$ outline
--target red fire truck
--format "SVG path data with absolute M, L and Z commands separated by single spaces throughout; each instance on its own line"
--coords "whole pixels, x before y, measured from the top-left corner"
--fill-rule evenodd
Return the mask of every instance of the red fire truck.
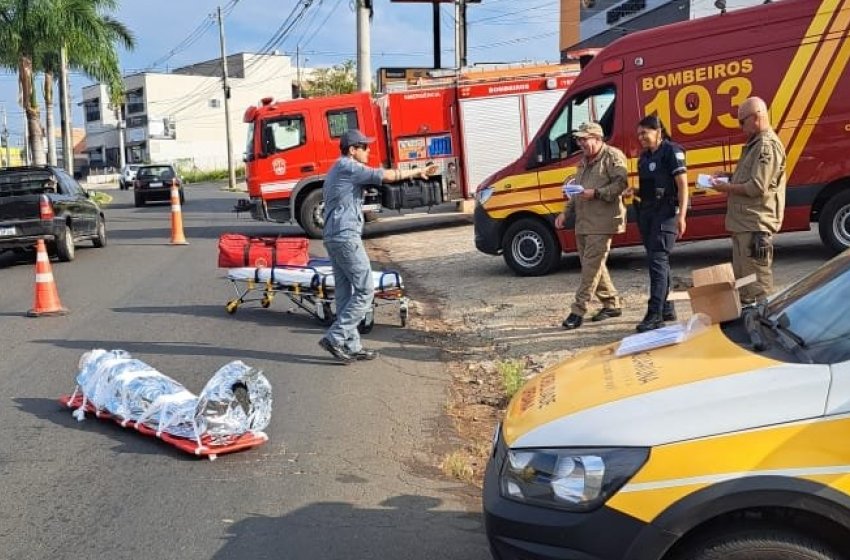
M 311 238 L 320 238 L 322 233 L 322 180 L 340 155 L 339 136 L 354 127 L 377 139 L 368 164 L 412 168 L 434 163 L 441 171 L 429 181 L 412 181 L 399 185 L 376 185 L 364 202 L 365 213 L 425 207 L 472 198 L 476 188 L 483 179 L 515 159 L 527 146 L 534 134 L 578 74 L 578 64 L 477 68 L 460 76 L 423 78 L 423 83 L 373 97 L 366 92 L 311 99 L 298 99 L 275 102 L 270 97 L 247 109 L 243 120 L 249 124 L 246 157 L 246 174 L 252 216 L 257 220 L 299 224 Z

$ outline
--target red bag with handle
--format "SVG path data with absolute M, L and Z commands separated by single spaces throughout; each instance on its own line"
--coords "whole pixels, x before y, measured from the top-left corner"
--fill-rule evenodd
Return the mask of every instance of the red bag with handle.
M 302 237 L 261 236 L 253 236 L 237 233 L 225 233 L 220 236 L 218 244 L 218 267 L 223 268 L 250 267 L 256 267 L 260 268 L 278 266 L 307 266 L 309 259 L 309 239 Z

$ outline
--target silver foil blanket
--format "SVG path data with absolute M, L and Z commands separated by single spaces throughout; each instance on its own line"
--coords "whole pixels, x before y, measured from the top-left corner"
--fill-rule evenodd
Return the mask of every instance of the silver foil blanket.
M 86 404 L 91 404 L 98 413 L 105 411 L 121 419 L 122 423 L 133 422 L 146 425 L 160 435 L 164 432 L 200 442 L 202 438 L 208 437 L 207 445 L 226 445 L 243 434 L 262 432 L 270 422 L 272 402 L 271 386 L 262 372 L 239 361 L 230 362 L 216 372 L 198 396 L 187 390 L 184 386 L 122 350 L 95 349 L 84 354 L 80 359 L 75 396 L 81 393 L 84 398 L 83 403 L 74 413 L 75 419 L 84 420 Z

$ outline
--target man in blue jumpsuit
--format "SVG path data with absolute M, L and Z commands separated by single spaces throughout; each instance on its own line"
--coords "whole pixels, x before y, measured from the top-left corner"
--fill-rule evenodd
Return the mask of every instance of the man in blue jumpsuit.
M 377 351 L 362 348 L 357 327 L 373 305 L 374 287 L 371 265 L 362 241 L 363 217 L 362 204 L 365 190 L 387 182 L 398 181 L 415 177 L 426 179 L 436 171 L 436 166 L 407 170 L 370 167 L 366 165 L 369 159 L 370 145 L 375 139 L 364 136 L 359 130 L 353 129 L 344 133 L 340 140 L 341 156 L 326 176 L 323 188 L 324 208 L 323 214 L 324 222 L 323 241 L 334 271 L 336 310 L 336 318 L 318 344 L 343 364 L 358 360 L 371 360 L 377 357 Z

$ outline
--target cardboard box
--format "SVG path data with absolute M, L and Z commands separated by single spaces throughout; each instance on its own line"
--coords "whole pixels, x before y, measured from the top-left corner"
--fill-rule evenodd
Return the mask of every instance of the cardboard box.
M 693 287 L 684 292 L 677 292 L 671 293 L 668 299 L 672 301 L 690 300 L 691 308 L 693 313 L 703 313 L 709 316 L 713 324 L 736 319 L 741 315 L 741 306 L 739 288 L 755 281 L 756 277 L 752 275 L 736 280 L 734 274 L 731 263 L 724 264 L 693 270 L 692 274 L 693 282 Z

